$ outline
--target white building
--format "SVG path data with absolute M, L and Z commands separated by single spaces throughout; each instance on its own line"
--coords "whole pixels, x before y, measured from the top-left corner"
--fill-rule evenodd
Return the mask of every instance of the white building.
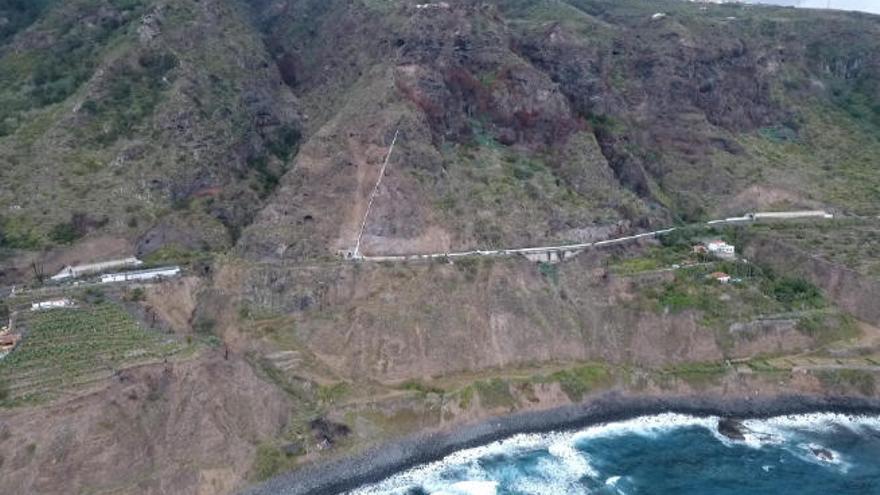
M 754 220 L 759 220 L 763 219 L 767 220 L 778 219 L 782 220 L 811 218 L 824 219 L 834 219 L 834 214 L 822 210 L 806 210 L 802 211 L 774 212 L 763 212 L 750 214 Z
M 73 301 L 65 298 L 65 299 L 52 300 L 34 303 L 32 302 L 31 311 L 39 311 L 44 310 L 64 308 L 73 307 L 74 305 Z
M 63 269 L 57 274 L 50 279 L 54 281 L 59 281 L 74 278 L 78 278 L 85 275 L 101 273 L 108 270 L 140 266 L 144 262 L 134 257 L 108 261 L 96 263 L 72 266 L 68 266 Z
M 108 283 L 134 281 L 148 281 L 166 278 L 171 278 L 177 276 L 181 273 L 181 268 L 177 266 L 147 270 L 106 274 L 101 277 L 101 283 Z
M 706 247 L 709 253 L 721 258 L 734 258 L 736 254 L 735 251 L 735 246 L 729 244 L 721 240 L 714 240 L 706 243 Z

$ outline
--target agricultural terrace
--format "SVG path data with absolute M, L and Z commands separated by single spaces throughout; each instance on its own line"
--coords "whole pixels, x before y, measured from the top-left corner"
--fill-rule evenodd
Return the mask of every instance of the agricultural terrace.
M 700 322 L 703 326 L 718 331 L 722 345 L 730 339 L 729 327 L 737 322 L 784 319 L 796 320 L 800 331 L 815 338 L 822 344 L 854 338 L 859 334 L 855 321 L 826 299 L 818 288 L 806 280 L 780 275 L 765 267 L 742 260 L 726 261 L 692 252 L 691 246 L 701 237 L 711 235 L 742 247 L 744 242 L 742 229 L 725 229 L 713 232 L 702 230 L 664 237 L 660 245 L 648 246 L 642 250 L 612 257 L 607 264 L 610 272 L 621 277 L 641 277 L 639 297 L 626 303 L 642 310 L 653 310 L 658 313 L 677 313 L 685 311 L 696 311 L 701 315 Z M 709 276 L 717 271 L 732 276 L 731 283 L 723 284 Z M 663 278 L 643 277 L 666 272 Z
M 106 301 L 90 306 L 23 314 L 19 325 L 24 331 L 24 339 L 13 352 L 0 362 L 0 406 L 6 407 L 49 400 L 111 376 L 119 369 L 164 359 L 187 349 L 187 345 L 180 342 L 173 336 L 143 329 L 135 320 L 118 305 Z

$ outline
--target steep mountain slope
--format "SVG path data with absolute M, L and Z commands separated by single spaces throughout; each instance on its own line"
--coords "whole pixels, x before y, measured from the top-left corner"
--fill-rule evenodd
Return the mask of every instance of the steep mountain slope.
M 421 8 L 410 2 L 213 1 L 79 0 L 75 2 L 42 2 L 7 9 L 0 49 L 2 84 L 2 240 L 7 247 L 32 248 L 70 242 L 94 230 L 137 241 L 142 255 L 159 248 L 219 251 L 239 241 L 240 252 L 251 258 L 321 258 L 351 251 L 392 135 L 399 128 L 402 136 L 364 237 L 365 252 L 392 253 L 536 244 L 547 241 L 584 240 L 634 228 L 774 205 L 829 206 L 856 212 L 871 210 L 876 190 L 877 125 L 878 20 L 868 15 L 808 12 L 734 5 L 697 6 L 675 1 L 442 2 Z
M 286 81 L 300 98 L 316 132 L 280 188 L 242 240 L 243 251 L 258 258 L 327 256 L 352 249 L 385 152 L 397 127 L 403 133 L 364 236 L 365 253 L 394 253 L 537 244 L 541 242 L 584 239 L 626 228 L 783 205 L 810 206 L 827 205 L 849 211 L 871 211 L 878 177 L 870 158 L 877 152 L 877 90 L 877 18 L 841 13 L 816 14 L 731 5 L 698 7 L 677 2 L 571 2 L 455 2 L 420 8 L 406 3 L 276 2 L 261 7 L 270 12 L 263 24 Z
M 880 186 L 880 18 L 864 15 L 659 0 L 459 0 L 423 3 L 399 0 L 44 0 L 0 3 L 0 288 L 33 284 L 36 268 L 131 255 L 184 266 L 185 278 L 143 287 L 58 287 L 14 294 L 3 314 L 57 292 L 87 307 L 98 299 L 172 343 L 186 341 L 192 354 L 131 370 L 138 349 L 96 366 L 103 373 L 84 387 L 64 379 L 61 359 L 52 378 L 60 399 L 53 403 L 17 403 L 20 384 L 0 382 L 0 478 L 22 492 L 226 493 L 305 462 L 318 461 L 408 432 L 582 400 L 600 388 L 650 394 L 829 391 L 874 395 L 880 331 L 837 308 L 871 316 L 869 296 L 826 293 L 783 270 L 708 260 L 693 253 L 691 244 L 709 231 L 594 250 L 561 265 L 490 256 L 389 264 L 347 260 L 364 226 L 360 252 L 375 255 L 521 246 L 608 238 L 653 228 L 761 209 L 823 207 L 847 214 L 876 215 Z M 876 240 L 877 225 L 867 224 L 850 242 L 844 220 L 811 237 L 793 223 L 790 235 L 806 245 L 838 246 Z M 768 226 L 756 243 L 753 229 L 711 231 L 753 252 L 771 250 L 780 261 L 800 260 L 772 246 L 781 233 Z M 874 287 L 874 263 L 856 263 L 864 273 L 846 273 L 849 287 Z M 724 286 L 708 275 L 721 269 L 744 279 Z M 43 384 L 40 370 L 23 369 L 31 387 Z M 380 188 L 375 189 L 385 158 L 389 164 Z M 836 375 L 839 362 L 857 367 Z M 840 271 L 826 270 L 833 288 Z M 849 245 L 846 259 L 864 254 Z
M 153 239 L 194 249 L 223 249 L 250 218 L 283 170 L 299 139 L 296 121 L 296 102 L 283 85 L 259 38 L 238 6 L 226 1 L 186 2 L 86 0 L 48 3 L 43 14 L 30 26 L 9 37 L 0 49 L 0 99 L 0 148 L 4 242 L 12 247 L 35 248 L 50 242 L 67 243 L 95 229 L 130 238 L 141 238 L 141 251 L 151 251 Z

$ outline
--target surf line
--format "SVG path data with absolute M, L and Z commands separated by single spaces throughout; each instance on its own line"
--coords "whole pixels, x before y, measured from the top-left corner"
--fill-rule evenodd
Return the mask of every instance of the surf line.
M 394 149 L 399 133 L 399 126 L 396 130 L 387 154 L 384 161 L 374 188 L 369 198 L 368 203 L 357 238 L 355 247 L 352 256 L 355 260 L 361 258 L 360 251 L 360 247 L 362 239 L 375 197 L 378 192 L 387 167 Z

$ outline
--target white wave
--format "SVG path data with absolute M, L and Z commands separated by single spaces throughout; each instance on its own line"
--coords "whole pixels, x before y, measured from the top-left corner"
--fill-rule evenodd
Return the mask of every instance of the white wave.
M 858 434 L 864 434 L 869 431 L 880 432 L 880 417 L 870 416 L 849 415 L 834 413 L 815 413 L 813 414 L 789 415 L 763 419 L 755 419 L 745 420 L 741 423 L 747 431 L 746 436 L 746 444 L 756 448 L 769 444 L 777 445 L 800 441 L 805 433 L 829 434 L 837 428 L 846 428 Z
M 751 429 L 770 428 L 780 429 L 786 432 L 797 430 L 806 430 L 819 433 L 832 431 L 838 427 L 844 427 L 858 433 L 868 429 L 880 432 L 880 417 L 876 416 L 856 415 L 851 415 L 836 413 L 816 413 L 812 414 L 788 415 L 765 419 L 743 421 L 745 425 Z
M 821 445 L 813 443 L 799 443 L 796 445 L 786 447 L 786 450 L 796 457 L 806 462 L 832 468 L 844 474 L 848 472 L 851 467 L 850 463 L 846 462 L 842 455 L 838 452 L 827 448 Z M 818 451 L 825 451 L 832 455 L 830 459 L 824 457 L 819 454 Z
M 652 437 L 678 428 L 692 426 L 699 426 L 716 429 L 718 418 L 708 417 L 699 417 L 674 413 L 666 413 L 657 415 L 639 417 L 625 421 L 595 425 L 578 432 L 574 436 L 575 442 L 592 439 L 603 438 L 632 434 L 643 436 Z
M 567 435 L 558 438 L 548 446 L 548 452 L 556 458 L 560 460 L 569 476 L 577 478 L 588 476 L 594 479 L 600 475 L 590 465 L 586 454 L 579 452 L 575 447 L 574 440 L 571 435 Z
M 612 476 L 605 481 L 605 485 L 615 490 L 616 493 L 620 495 L 626 495 L 625 493 L 618 485 L 622 478 L 621 476 Z
M 422 486 L 427 490 L 433 493 L 432 486 L 439 490 L 441 486 L 448 486 L 449 481 L 440 481 L 441 474 L 453 468 L 466 468 L 468 477 L 476 481 L 490 481 L 485 479 L 487 475 L 477 464 L 479 460 L 497 455 L 512 456 L 535 450 L 541 450 L 548 449 L 551 444 L 564 442 L 566 437 L 570 437 L 571 433 L 550 433 L 548 434 L 519 434 L 506 439 L 493 442 L 484 446 L 463 450 L 451 454 L 439 461 L 415 467 L 377 484 L 365 486 L 350 492 L 351 495 L 374 495 L 396 493 L 415 486 Z
M 531 495 L 543 495 L 549 493 L 579 493 L 584 489 L 580 484 L 581 479 L 585 477 L 596 478 L 599 474 L 590 466 L 588 456 L 584 453 L 577 450 L 572 439 L 572 434 L 562 434 L 553 436 L 553 441 L 546 447 L 550 457 L 539 459 L 537 465 L 539 474 L 523 474 L 514 479 L 512 488 L 514 492 Z
M 465 481 L 455 483 L 443 491 L 432 492 L 433 495 L 496 495 L 498 483 L 493 481 Z
M 743 445 L 758 449 L 768 445 L 780 445 L 799 457 L 810 462 L 820 462 L 814 453 L 800 445 L 803 432 L 826 432 L 843 426 L 859 434 L 870 430 L 876 434 L 880 431 L 880 417 L 825 413 L 794 415 L 743 421 L 745 441 L 738 443 L 718 433 L 718 417 L 700 417 L 671 413 L 652 415 L 619 422 L 599 424 L 574 432 L 558 432 L 543 434 L 520 434 L 479 447 L 456 452 L 438 461 L 413 468 L 398 474 L 380 483 L 359 488 L 349 493 L 353 495 L 378 495 L 401 494 L 413 487 L 420 487 L 433 494 L 449 493 L 455 482 L 442 476 L 453 470 L 457 471 L 457 478 L 486 491 L 490 485 L 497 492 L 498 482 L 487 478 L 491 475 L 480 466 L 479 460 L 495 456 L 516 456 L 539 450 L 549 452 L 551 458 L 539 460 L 542 477 L 521 476 L 515 482 L 519 493 L 539 493 L 571 492 L 582 477 L 598 479 L 599 473 L 591 465 L 588 456 L 576 448 L 580 442 L 631 434 L 652 437 L 684 427 L 699 426 L 711 432 L 715 438 L 726 446 Z M 836 463 L 827 463 L 846 470 L 849 466 L 835 452 Z

